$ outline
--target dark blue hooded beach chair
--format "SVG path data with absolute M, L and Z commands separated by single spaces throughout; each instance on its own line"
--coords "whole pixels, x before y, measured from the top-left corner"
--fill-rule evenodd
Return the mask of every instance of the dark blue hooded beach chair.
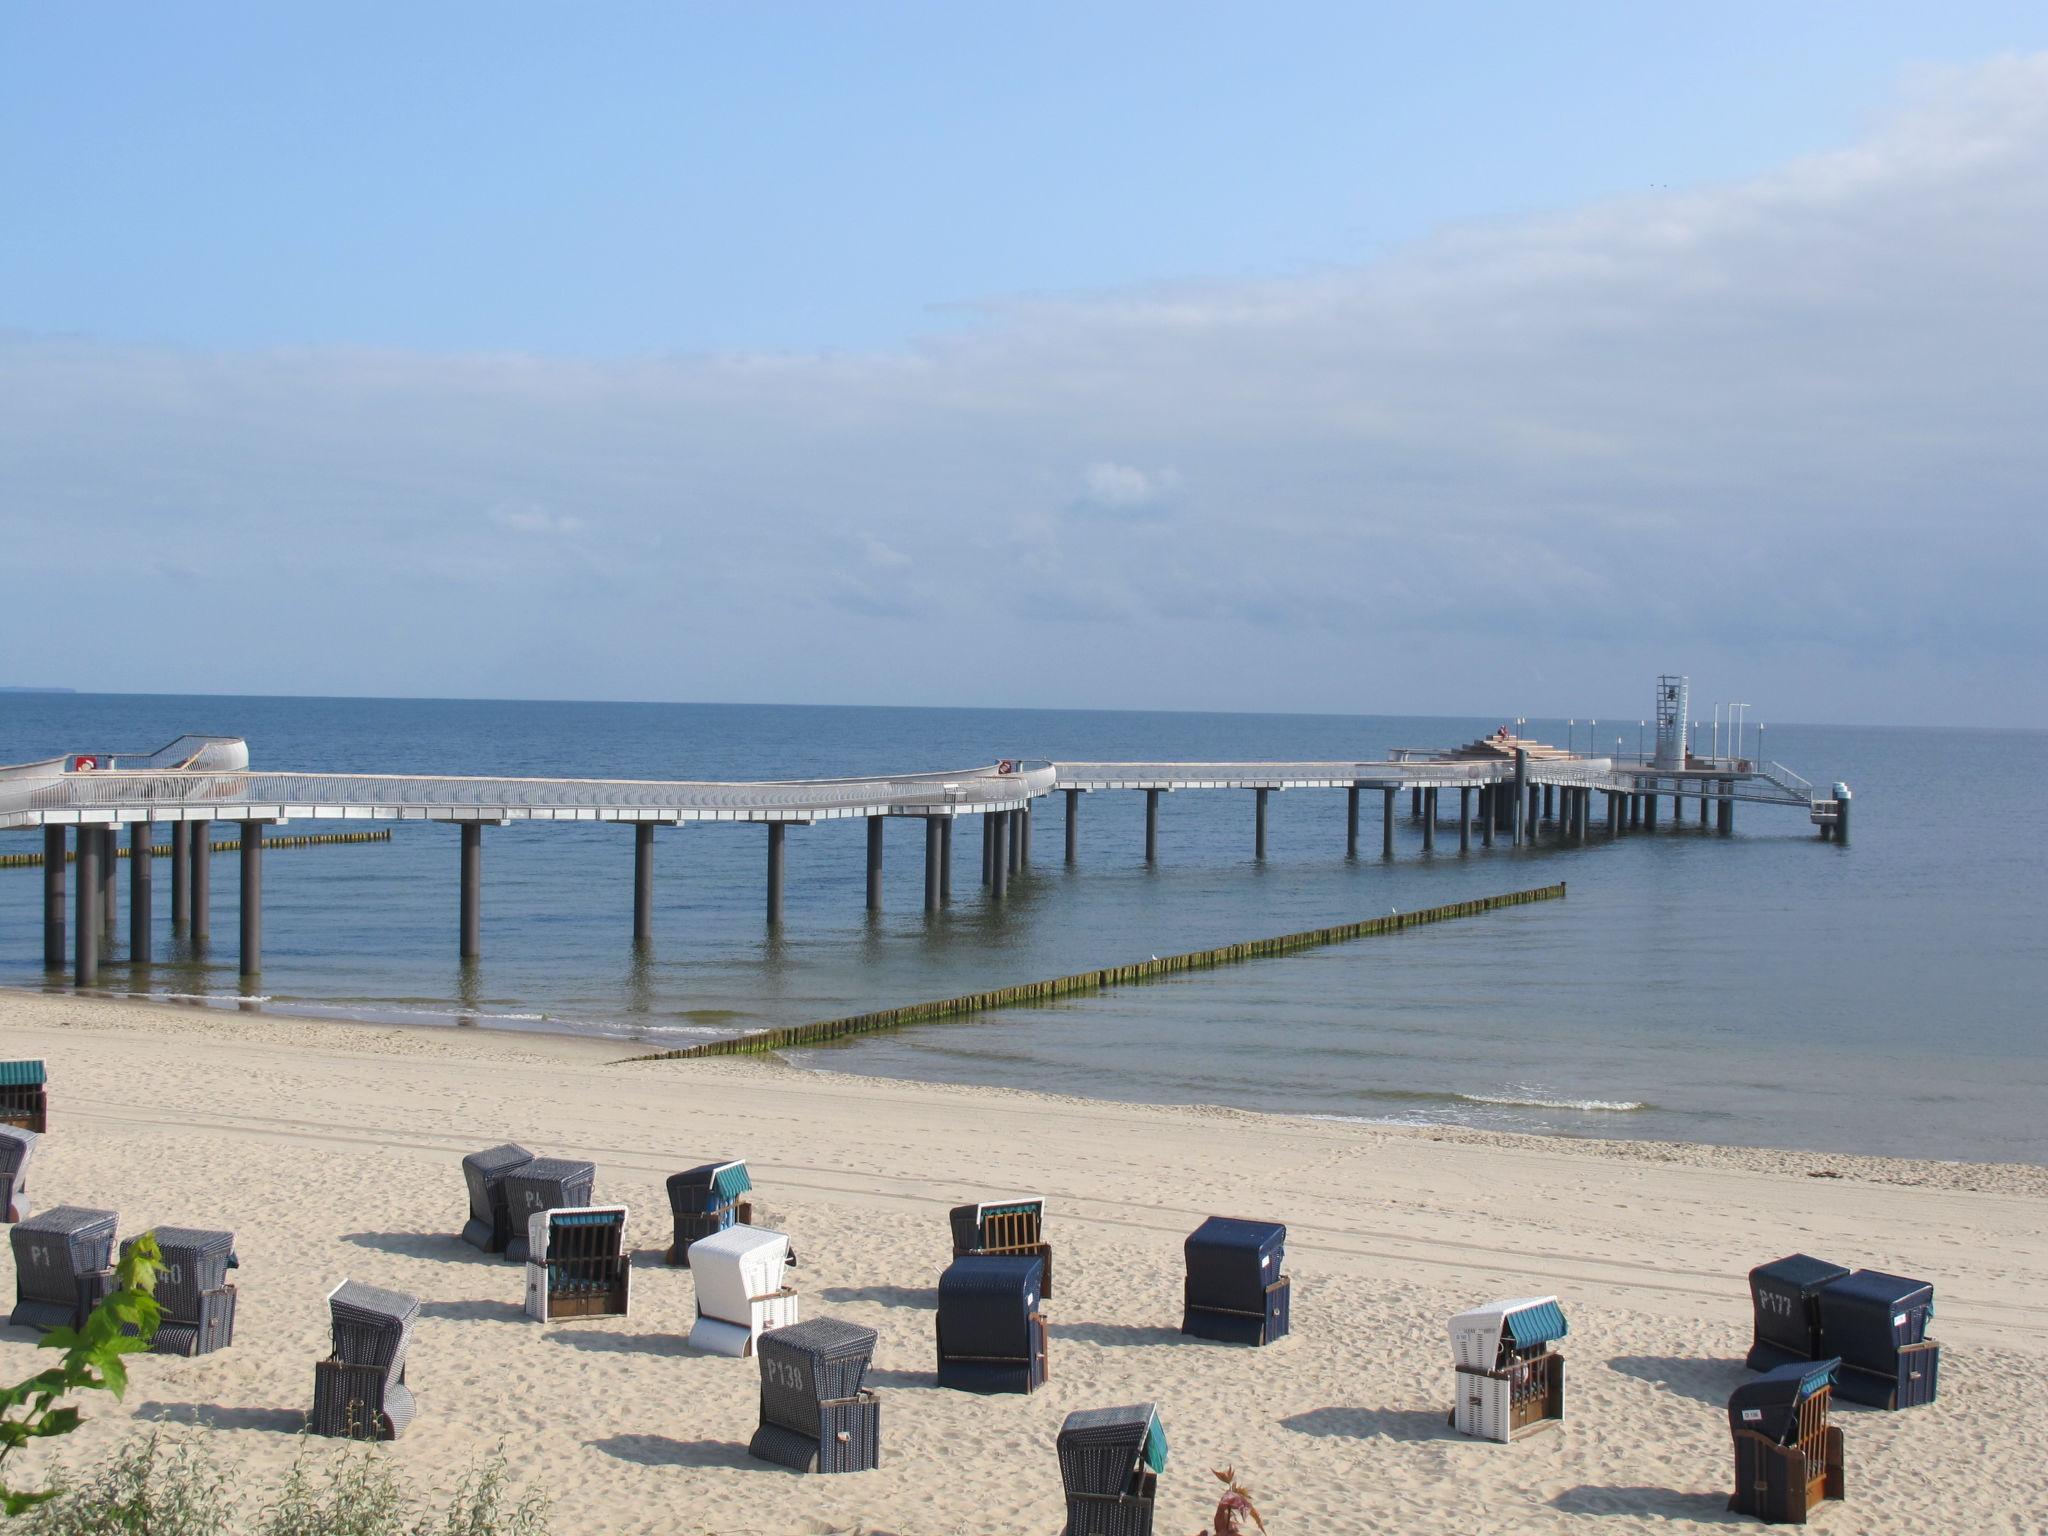
M 1845 1266 L 1797 1253 L 1750 1270 L 1749 1280 L 1753 1305 L 1753 1342 L 1745 1361 L 1749 1369 L 1763 1371 L 1787 1364 L 1817 1360 L 1824 1357 L 1820 1336 L 1819 1294 L 1827 1286 L 1849 1274 Z
M 1831 1387 L 1839 1362 L 1831 1360 L 1783 1365 L 1737 1387 L 1728 1400 L 1727 1411 L 1733 1444 L 1735 1487 L 1728 1508 L 1770 1523 L 1804 1523 L 1823 1500 L 1844 1497 L 1843 1436 L 1829 1421 Z
M 1220 1342 L 1265 1345 L 1285 1336 L 1290 1326 L 1290 1282 L 1283 1272 L 1286 1226 L 1264 1221 L 1210 1217 L 1184 1241 L 1186 1272 L 1182 1333 Z
M 595 1165 L 587 1160 L 571 1160 L 542 1157 L 531 1160 L 505 1175 L 503 1187 L 511 1231 L 503 1250 L 504 1258 L 524 1264 L 529 1258 L 529 1221 L 534 1214 L 548 1210 L 587 1207 L 593 1204 Z
M 1068 1517 L 1061 1536 L 1152 1536 L 1158 1476 L 1165 1470 L 1168 1454 L 1166 1439 L 1155 1405 L 1143 1404 L 1070 1413 L 1063 1422 L 1056 1441 Z
M 760 1421 L 748 1448 L 752 1456 L 804 1472 L 845 1473 L 876 1469 L 879 1461 L 879 1405 L 875 1394 L 861 1386 L 878 1337 L 873 1329 L 826 1318 L 801 1322 L 763 1334 L 756 1347 L 761 1377 Z
M 670 1176 L 666 1182 L 674 1226 L 674 1241 L 665 1258 L 670 1266 L 689 1267 L 688 1250 L 691 1243 L 716 1234 L 732 1226 L 751 1224 L 750 1203 L 739 1198 L 753 1190 L 747 1165 L 742 1158 L 704 1164 Z
M 1819 1298 L 1822 1345 L 1828 1354 L 1839 1357 L 1843 1365 L 1834 1385 L 1837 1396 L 1859 1404 L 1884 1409 L 1900 1409 L 1934 1402 L 1938 1385 L 1939 1345 L 1925 1337 L 1934 1306 L 1933 1287 L 1928 1283 L 1872 1270 L 1859 1270 L 1824 1287 Z
M 1043 1268 L 1038 1258 L 1010 1256 L 969 1256 L 957 1259 L 941 1274 L 937 1315 L 938 1386 L 973 1392 L 1027 1394 L 1045 1382 L 1048 1374 L 1046 1319 L 1039 1309 Z
M 505 1179 L 534 1162 L 534 1154 L 516 1144 L 504 1144 L 464 1157 L 462 1165 L 468 1193 L 470 1216 L 460 1235 L 462 1239 L 486 1253 L 502 1253 L 516 1234 L 507 1199 Z

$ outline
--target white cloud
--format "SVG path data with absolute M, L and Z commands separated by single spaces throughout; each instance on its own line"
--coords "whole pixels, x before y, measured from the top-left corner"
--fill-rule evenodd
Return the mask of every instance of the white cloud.
M 1926 77 L 1902 112 L 1858 145 L 1748 181 L 1449 231 L 1373 265 L 1294 278 L 993 305 L 985 323 L 892 355 L 583 360 L 325 350 L 223 355 L 0 334 L 0 530 L 29 580 L 0 609 L 0 646 L 20 675 L 89 687 L 919 700 L 1591 713 L 1629 704 L 1658 669 L 1718 675 L 1774 717 L 2037 719 L 2048 706 L 2048 613 L 2036 590 L 2048 560 L 2048 376 L 2048 57 Z M 126 590 L 82 629 L 64 620 L 118 548 L 158 552 L 195 575 Z M 198 600 L 227 612 L 260 644 L 164 647 Z M 273 580 L 254 585 L 203 552 L 262 551 Z M 974 668 L 949 667 L 958 635 L 974 636 Z

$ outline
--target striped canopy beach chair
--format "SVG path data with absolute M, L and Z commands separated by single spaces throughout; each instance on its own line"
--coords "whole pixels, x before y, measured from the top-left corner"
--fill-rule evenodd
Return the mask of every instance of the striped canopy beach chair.
M 1266 1345 L 1282 1337 L 1289 1331 L 1291 1283 L 1283 1273 L 1286 1226 L 1266 1221 L 1210 1217 L 1184 1241 L 1186 1272 L 1182 1333 L 1221 1342 Z
M 9 1223 L 20 1222 L 31 1214 L 32 1207 L 27 1191 L 28 1166 L 41 1139 L 38 1132 L 11 1127 L 0 1127 L 0 1197 L 4 1197 L 4 1220 Z
M 1163 1427 L 1153 1403 L 1073 1412 L 1066 1416 L 1056 1441 L 1067 1512 L 1063 1536 L 1152 1536 L 1158 1475 L 1166 1468 L 1168 1451 Z
M 1018 1197 L 1005 1200 L 959 1205 L 949 1211 L 954 1258 L 980 1254 L 1038 1257 L 1043 1263 L 1041 1295 L 1052 1296 L 1052 1248 L 1044 1239 L 1044 1200 L 1040 1197 Z
M 227 1271 L 239 1267 L 232 1232 L 160 1226 L 153 1231 L 164 1261 L 153 1293 L 162 1308 L 162 1318 L 150 1352 L 192 1357 L 225 1348 L 232 1342 L 237 1289 L 227 1281 Z M 131 1239 L 121 1245 L 124 1257 L 137 1239 Z
M 529 1221 L 534 1214 L 553 1209 L 587 1207 L 593 1203 L 595 1167 L 591 1161 L 540 1157 L 534 1159 L 506 1173 L 502 1182 L 512 1231 L 503 1251 L 507 1260 L 523 1263 L 529 1258 Z
M 784 1276 L 790 1260 L 787 1235 L 750 1226 L 737 1225 L 692 1243 L 689 1254 L 696 1295 L 697 1318 L 687 1341 L 693 1348 L 734 1357 L 750 1356 L 762 1335 L 799 1322 L 799 1294 Z
M 346 1280 L 329 1293 L 333 1346 L 331 1357 L 317 1363 L 312 1432 L 320 1435 L 376 1440 L 395 1440 L 411 1422 L 417 1409 L 405 1381 L 408 1351 L 420 1309 L 419 1300 L 408 1294 Z
M 1728 1508 L 1769 1523 L 1802 1523 L 1825 1500 L 1844 1497 L 1844 1459 L 1842 1431 L 1829 1423 L 1831 1387 L 1839 1362 L 1800 1362 L 1777 1367 L 1737 1387 L 1728 1400 L 1727 1409 L 1733 1445 L 1735 1486 Z
M 62 1326 L 78 1328 L 114 1288 L 113 1255 L 118 1218 L 116 1212 L 63 1205 L 17 1223 L 9 1233 L 16 1272 L 17 1302 L 9 1323 L 45 1331 Z
M 40 1134 L 47 1130 L 47 1091 L 45 1063 L 40 1059 L 0 1062 L 0 1124 L 10 1125 Z
M 879 1406 L 875 1393 L 862 1388 L 862 1380 L 876 1344 L 877 1331 L 834 1319 L 816 1319 L 776 1330 L 760 1338 L 758 1350 L 761 1379 L 760 1423 L 748 1446 L 753 1456 L 803 1472 L 844 1473 L 876 1469 L 879 1461 Z
M 742 1158 L 699 1165 L 670 1176 L 666 1182 L 674 1226 L 673 1242 L 665 1257 L 669 1265 L 687 1267 L 689 1245 L 701 1238 L 710 1236 L 736 1224 L 750 1224 L 751 1204 L 740 1197 L 753 1190 L 747 1164 Z
M 526 1266 L 526 1311 L 540 1323 L 569 1318 L 629 1315 L 631 1259 L 623 1244 L 628 1214 L 623 1204 L 538 1211 L 529 1218 L 528 1259 Z
M 1566 1335 L 1569 1327 L 1555 1296 L 1499 1300 L 1454 1316 L 1448 1325 L 1455 1361 L 1455 1401 L 1451 1421 L 1458 1432 L 1503 1443 L 1530 1431 L 1560 1422 L 1563 1416 L 1564 1361 L 1550 1346 Z
M 506 1177 L 536 1161 L 533 1154 L 520 1145 L 507 1143 L 465 1156 L 462 1165 L 468 1194 L 469 1218 L 460 1234 L 462 1240 L 486 1253 L 502 1253 L 515 1234 L 505 1188 Z
M 1042 1385 L 1049 1375 L 1046 1316 L 1039 1310 L 1042 1261 L 1034 1257 L 972 1255 L 957 1259 L 941 1274 L 937 1314 L 937 1382 L 940 1387 L 980 1393 L 1027 1393 Z

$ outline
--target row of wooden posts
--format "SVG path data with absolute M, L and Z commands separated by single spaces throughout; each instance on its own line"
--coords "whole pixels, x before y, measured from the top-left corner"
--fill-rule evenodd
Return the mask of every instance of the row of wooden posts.
M 266 849 L 289 849 L 328 845 L 388 842 L 392 836 L 389 828 L 377 830 L 288 836 L 264 839 Z M 0 855 L 0 868 L 41 868 L 47 861 L 43 852 Z M 208 847 L 215 854 L 238 852 L 241 846 L 239 838 L 211 840 Z M 154 858 L 171 858 L 174 852 L 172 844 L 153 844 L 146 850 Z M 131 856 L 131 848 L 117 845 L 114 857 L 125 860 Z M 67 850 L 64 857 L 67 863 L 76 862 L 76 850 Z
M 1012 1006 L 1037 1004 L 1059 997 L 1149 981 L 1180 973 L 1230 965 L 1472 916 L 1534 902 L 1563 899 L 1567 885 L 1560 883 L 1349 923 L 1072 974 L 1066 976 L 705 1043 L 631 1058 L 646 1061 L 760 1053 L 816 1044 Z

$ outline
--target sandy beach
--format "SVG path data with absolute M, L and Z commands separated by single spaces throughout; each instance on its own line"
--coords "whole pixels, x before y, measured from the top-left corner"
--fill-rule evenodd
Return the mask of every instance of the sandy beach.
M 327 1338 L 324 1293 L 343 1276 L 414 1292 L 426 1303 L 409 1370 L 420 1416 L 390 1451 L 418 1482 L 449 1481 L 478 1452 L 504 1444 L 518 1485 L 548 1492 L 560 1532 L 1054 1533 L 1063 1519 L 1053 1435 L 1069 1410 L 1155 1399 L 1173 1446 L 1156 1529 L 1195 1532 L 1212 1508 L 1210 1467 L 1237 1466 L 1274 1532 L 1681 1531 L 1725 1528 L 1731 1454 L 1722 1406 L 1748 1340 L 1747 1268 L 1795 1249 L 1933 1280 L 1943 1361 L 1939 1404 L 1896 1416 L 1843 1407 L 1850 1499 L 1817 1520 L 1838 1532 L 2041 1532 L 2048 1524 L 2048 1169 L 1437 1132 L 1199 1108 L 1162 1108 L 823 1075 L 768 1061 L 622 1064 L 619 1045 L 566 1038 L 320 1023 L 23 993 L 0 994 L 0 1056 L 48 1060 L 53 1111 L 29 1186 L 38 1210 L 65 1203 L 118 1209 L 124 1236 L 156 1223 L 233 1228 L 241 1260 L 236 1344 L 222 1355 L 139 1361 L 127 1403 L 91 1402 L 87 1427 L 29 1469 L 94 1460 L 138 1418 L 210 1423 L 239 1466 L 278 1475 L 291 1458 Z M 691 1278 L 659 1263 L 670 1225 L 661 1181 L 676 1169 L 727 1153 L 750 1160 L 760 1221 L 792 1234 L 805 1311 L 876 1327 L 884 1464 L 858 1477 L 803 1477 L 750 1460 L 757 1366 L 690 1352 Z M 462 1154 L 505 1140 L 598 1162 L 598 1199 L 627 1202 L 638 1260 L 632 1317 L 538 1326 L 523 1316 L 521 1270 L 460 1245 Z M 933 1386 L 933 1286 L 950 1253 L 944 1212 L 955 1201 L 1022 1191 L 1045 1195 L 1057 1265 L 1049 1386 L 1030 1398 L 968 1396 Z M 1450 1434 L 1447 1316 L 1493 1296 L 1556 1292 L 1570 1319 L 1566 1424 L 1506 1447 Z M 1187 1342 L 1178 1333 L 1183 1237 L 1207 1214 L 1263 1215 L 1288 1223 L 1294 1336 L 1265 1351 Z M 35 1368 L 32 1334 L 2 1330 L 0 1367 L 14 1380 Z

